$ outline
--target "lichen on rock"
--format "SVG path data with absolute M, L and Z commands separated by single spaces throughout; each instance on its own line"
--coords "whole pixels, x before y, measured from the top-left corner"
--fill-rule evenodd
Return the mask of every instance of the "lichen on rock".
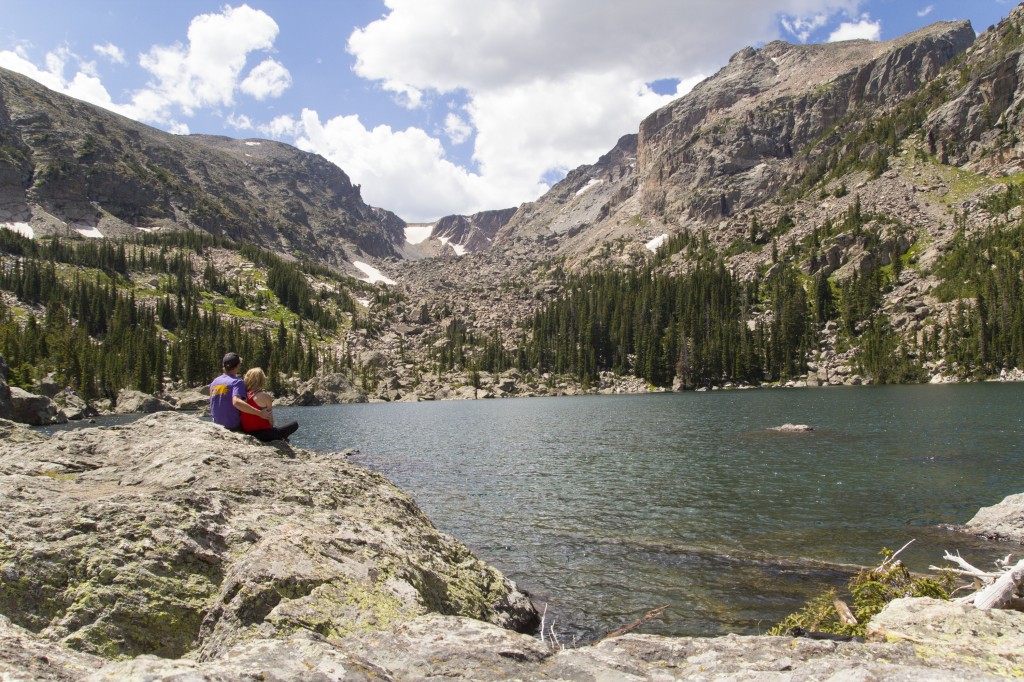
M 59 640 L 76 649 L 109 658 L 150 654 L 176 658 L 192 651 L 202 659 L 216 656 L 244 641 L 310 631 L 332 639 L 381 628 L 430 612 L 469 616 L 530 630 L 539 619 L 530 601 L 496 570 L 476 560 L 464 546 L 435 528 L 410 498 L 381 476 L 330 454 L 317 454 L 285 446 L 273 448 L 184 413 L 161 412 L 127 425 L 59 433 L 43 441 L 0 445 L 0 526 L 7 531 L 0 545 L 0 612 L 17 625 Z

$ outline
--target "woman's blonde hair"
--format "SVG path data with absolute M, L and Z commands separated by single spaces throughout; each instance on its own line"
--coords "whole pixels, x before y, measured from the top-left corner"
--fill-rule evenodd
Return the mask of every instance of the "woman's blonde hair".
M 257 366 L 248 370 L 245 374 L 243 379 L 247 390 L 251 393 L 256 393 L 262 390 L 266 383 L 266 376 L 263 370 Z

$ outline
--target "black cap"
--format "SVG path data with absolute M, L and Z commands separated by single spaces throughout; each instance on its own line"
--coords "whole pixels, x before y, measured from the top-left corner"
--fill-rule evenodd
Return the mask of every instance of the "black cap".
M 222 366 L 226 368 L 233 368 L 241 364 L 242 359 L 237 353 L 233 352 L 228 352 L 223 358 L 222 362 Z

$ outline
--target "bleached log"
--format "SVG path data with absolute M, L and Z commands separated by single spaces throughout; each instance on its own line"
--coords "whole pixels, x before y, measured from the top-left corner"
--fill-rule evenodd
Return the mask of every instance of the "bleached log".
M 973 601 L 975 607 L 984 610 L 995 608 L 1001 608 L 1009 603 L 1015 596 L 1024 581 L 1024 558 L 1013 567 L 1005 572 L 993 583 L 976 594 Z
M 858 621 L 847 604 L 837 597 L 833 599 L 833 604 L 841 622 L 846 625 L 857 625 Z
M 984 572 L 977 569 L 971 570 L 954 569 L 947 567 L 940 567 L 932 565 L 929 566 L 929 570 L 941 572 L 949 572 L 958 575 L 979 578 L 983 578 L 990 581 L 996 579 L 1002 575 L 1002 572 Z
M 963 570 L 969 573 L 967 574 L 981 576 L 987 575 L 989 573 L 975 567 L 962 558 L 959 554 L 954 555 L 946 551 L 943 557 L 944 560 L 954 563 L 960 566 L 962 570 Z

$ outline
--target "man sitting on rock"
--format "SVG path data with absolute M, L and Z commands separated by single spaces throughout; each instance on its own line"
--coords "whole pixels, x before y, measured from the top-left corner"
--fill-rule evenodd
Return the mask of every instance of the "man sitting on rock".
M 247 402 L 248 395 L 244 380 L 238 376 L 242 360 L 236 352 L 229 352 L 223 358 L 222 362 L 223 374 L 216 378 L 210 385 L 210 412 L 212 420 L 216 423 L 232 431 L 241 431 L 241 413 L 244 412 L 253 416 L 266 417 L 263 411 L 251 405 Z

